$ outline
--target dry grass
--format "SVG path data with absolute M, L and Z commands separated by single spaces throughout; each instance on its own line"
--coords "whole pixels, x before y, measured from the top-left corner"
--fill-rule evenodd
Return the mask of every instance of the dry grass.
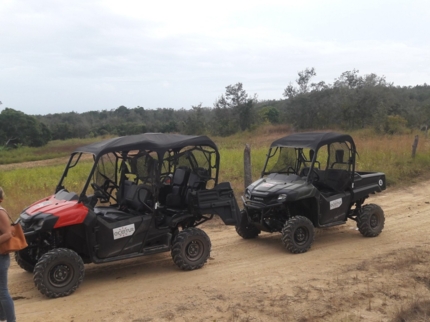
M 357 169 L 364 171 L 380 171 L 385 173 L 388 185 L 410 184 L 430 175 L 430 140 L 423 137 L 420 138 L 416 159 L 411 158 L 411 148 L 415 133 L 391 136 L 379 136 L 367 130 L 351 133 L 355 140 L 359 156 L 357 160 Z M 31 203 L 53 193 L 66 163 L 67 158 L 63 156 L 59 158 L 19 163 L 0 165 L 0 185 L 4 187 L 8 196 L 4 204 L 14 216 Z M 268 148 L 271 142 L 290 133 L 291 128 L 284 125 L 277 126 L 263 126 L 252 132 L 243 132 L 227 138 L 215 137 L 213 139 L 219 147 L 221 158 L 220 181 L 229 181 L 232 185 L 239 203 L 244 191 L 243 168 L 243 155 L 246 143 L 251 147 L 252 167 L 252 177 L 254 181 L 260 177 Z M 89 143 L 90 141 L 71 140 L 51 142 L 44 150 L 48 149 L 54 155 L 63 155 L 72 151 L 78 146 Z M 7 159 L 3 155 L 10 152 L 2 151 L 3 159 Z
M 416 182 L 430 175 L 430 139 L 425 138 L 421 133 L 413 133 L 401 135 L 379 135 L 367 130 L 350 133 L 355 141 L 358 153 L 356 169 L 360 171 L 370 171 L 385 172 L 387 180 L 387 184 L 392 186 L 401 184 L 406 185 Z M 243 155 L 246 143 L 251 147 L 253 181 L 260 177 L 268 148 L 273 141 L 290 133 L 288 127 L 267 127 L 259 128 L 256 132 L 246 132 L 227 138 L 213 138 L 220 149 L 221 157 L 221 180 L 231 182 L 237 194 L 242 195 L 244 190 L 243 179 Z M 416 135 L 421 135 L 419 141 L 416 157 L 412 159 L 412 144 Z

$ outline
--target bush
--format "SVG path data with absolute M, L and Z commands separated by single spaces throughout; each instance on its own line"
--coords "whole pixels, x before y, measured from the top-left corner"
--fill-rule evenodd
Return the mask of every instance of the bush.
M 410 132 L 410 131 L 407 127 L 407 120 L 404 118 L 398 115 L 388 115 L 386 119 L 384 126 L 384 132 L 388 134 L 406 134 Z

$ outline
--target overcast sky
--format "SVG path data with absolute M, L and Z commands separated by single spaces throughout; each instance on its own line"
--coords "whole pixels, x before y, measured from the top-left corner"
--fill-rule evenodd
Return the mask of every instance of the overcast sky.
M 257 94 L 259 99 L 281 99 L 284 90 L 290 82 L 295 83 L 297 72 L 314 66 L 317 74 L 313 81 L 331 83 L 343 72 L 358 69 L 360 75 L 374 73 L 399 86 L 413 86 L 430 82 L 430 1 L 363 0 L 357 1 L 291 0 L 237 1 L 233 0 L 197 1 L 73 0 L 0 0 L 0 102 L 0 110 L 9 107 L 27 114 L 43 114 L 115 109 L 121 105 L 131 108 L 139 106 L 150 109 L 161 107 L 188 109 L 201 103 L 209 108 L 225 91 L 225 87 L 240 82 L 249 94 Z

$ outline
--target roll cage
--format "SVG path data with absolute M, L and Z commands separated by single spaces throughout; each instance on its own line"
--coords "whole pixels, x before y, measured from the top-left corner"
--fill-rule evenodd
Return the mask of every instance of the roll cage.
M 340 169 L 348 171 L 350 174 L 352 184 L 354 179 L 356 148 L 353 140 L 349 135 L 332 132 L 313 132 L 311 133 L 296 133 L 274 141 L 269 149 L 261 177 L 274 173 L 296 174 L 302 177 L 306 177 L 309 182 L 313 180 L 311 174 L 314 170 Z
M 205 136 L 191 136 L 175 134 L 147 133 L 143 134 L 112 139 L 92 144 L 76 149 L 71 155 L 59 183 L 56 188 L 56 192 L 68 188 L 65 182 L 70 171 L 85 160 L 89 160 L 83 155 L 92 155 L 92 167 L 79 196 L 79 201 L 88 202 L 88 195 L 87 190 L 91 187 L 99 187 L 108 194 L 101 198 L 101 202 L 107 202 L 112 198 L 114 202 L 119 202 L 118 197 L 122 195 L 122 190 L 126 181 L 130 181 L 148 186 L 154 198 L 154 204 L 158 201 L 159 190 L 172 179 L 173 175 L 178 168 L 187 168 L 203 181 L 210 186 L 215 186 L 218 182 L 220 156 L 217 147 L 214 142 Z

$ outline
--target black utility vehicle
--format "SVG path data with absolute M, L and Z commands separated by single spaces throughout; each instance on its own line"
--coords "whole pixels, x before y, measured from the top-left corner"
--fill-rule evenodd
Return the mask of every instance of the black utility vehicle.
M 217 146 L 207 136 L 193 136 L 153 133 L 137 135 L 115 138 L 81 147 L 72 153 L 54 194 L 31 205 L 21 213 L 20 218 L 29 247 L 15 254 L 17 262 L 22 269 L 34 273 L 34 282 L 41 293 L 52 298 L 66 296 L 74 292 L 84 278 L 84 263 L 103 263 L 169 251 L 176 265 L 185 271 L 203 267 L 210 254 L 211 243 L 207 233 L 195 227 L 212 218 L 217 213 L 226 225 L 235 225 L 238 208 L 230 183 L 218 183 L 219 164 L 220 160 Z
M 261 231 L 282 233 L 282 241 L 286 249 L 293 253 L 303 253 L 309 249 L 314 240 L 314 227 L 328 227 L 343 224 L 349 219 L 356 221 L 360 233 L 367 237 L 374 237 L 380 234 L 384 226 L 385 219 L 383 210 L 376 204 L 363 204 L 370 194 L 384 190 L 386 185 L 384 173 L 359 172 L 355 171 L 356 149 L 353 139 L 349 135 L 330 132 L 322 133 L 297 133 L 278 139 L 271 144 L 260 179 L 245 188 L 244 205 L 236 230 L 239 235 L 245 239 L 257 237 Z

